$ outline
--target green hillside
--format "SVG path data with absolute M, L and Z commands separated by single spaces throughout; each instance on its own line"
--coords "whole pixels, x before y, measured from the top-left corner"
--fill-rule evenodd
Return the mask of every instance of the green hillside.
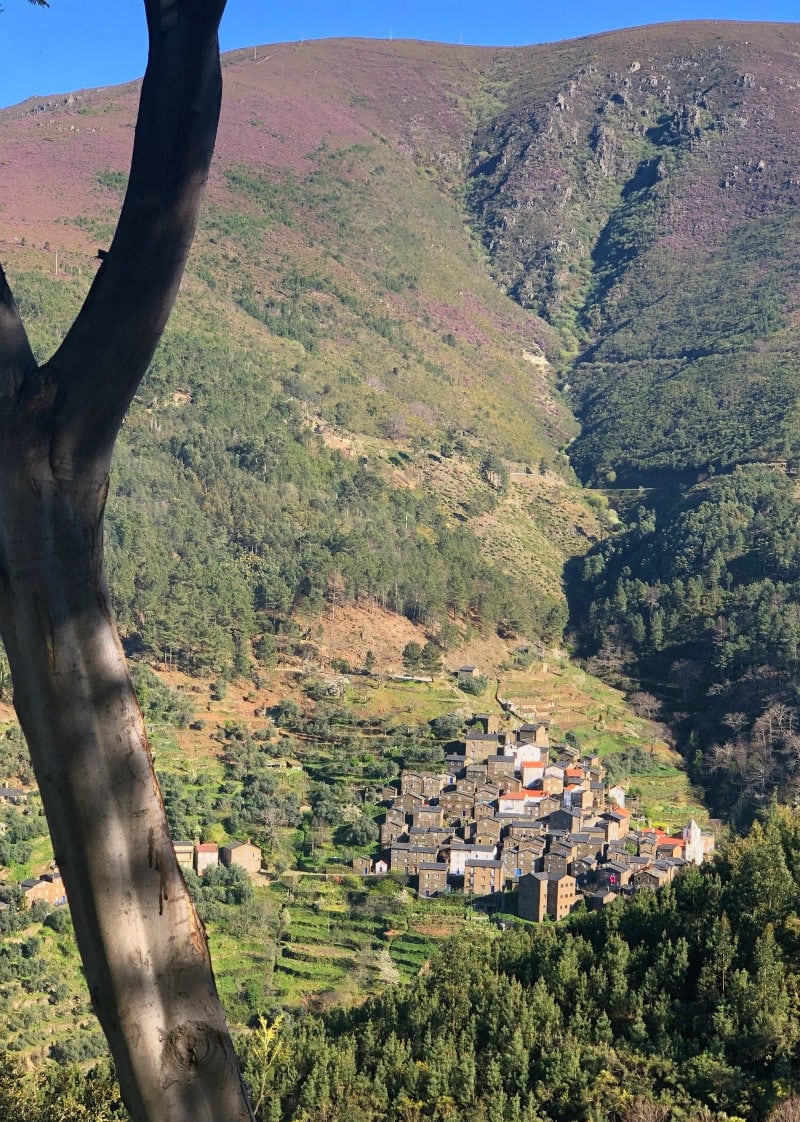
M 380 80 L 401 83 L 418 116 L 396 119 L 397 106 L 375 82 L 373 46 L 322 43 L 302 52 L 278 48 L 276 66 L 256 67 L 249 54 L 226 59 L 227 100 L 208 202 L 178 306 L 121 436 L 107 518 L 110 578 L 127 649 L 196 672 L 247 673 L 255 638 L 278 631 L 295 611 L 319 612 L 329 600 L 379 604 L 426 626 L 434 637 L 447 617 L 492 631 L 501 625 L 545 642 L 559 637 L 567 614 L 561 573 L 566 557 L 598 535 L 597 516 L 584 504 L 559 450 L 576 431 L 545 356 L 556 348 L 553 329 L 496 291 L 483 249 L 466 221 L 462 175 L 472 128 L 487 97 L 484 54 L 465 50 L 437 70 L 438 49 L 402 44 L 381 65 Z M 53 350 L 83 296 L 96 245 L 106 242 L 122 194 L 132 95 L 122 91 L 86 94 L 63 104 L 9 111 L 0 117 L 9 139 L 22 137 L 14 184 L 25 182 L 25 163 L 51 157 L 48 173 L 55 179 L 81 146 L 83 190 L 54 213 L 40 213 L 48 186 L 16 200 L 21 231 L 35 226 L 37 234 L 4 247 L 7 266 L 38 356 Z M 536 562 L 521 575 L 509 553 L 482 545 L 502 518 L 492 512 L 517 492 L 508 481 L 508 465 L 552 481 L 514 504 L 515 533 L 535 542 Z M 561 472 L 571 500 L 552 508 L 553 472 Z M 327 84 L 304 84 L 317 66 L 330 67 Z
M 568 453 L 580 478 L 602 488 L 629 528 L 570 566 L 571 617 L 579 648 L 599 673 L 658 694 L 699 781 L 720 812 L 735 806 L 744 817 L 774 796 L 792 799 L 795 767 L 789 742 L 800 722 L 794 634 L 798 595 L 795 573 L 796 474 L 798 462 L 797 209 L 800 172 L 793 72 L 799 35 L 795 25 L 689 23 L 641 28 L 514 54 L 506 67 L 505 104 L 475 133 L 470 199 L 501 286 L 561 331 L 560 377 L 582 427 Z M 777 707 L 783 715 L 780 729 L 763 738 Z
M 242 51 L 225 58 L 225 107 L 205 211 L 175 313 L 120 435 L 106 520 L 109 577 L 175 836 L 252 839 L 264 847 L 271 878 L 193 881 L 231 1021 L 240 1026 L 254 1086 L 274 1095 L 263 1118 L 477 1122 L 763 1122 L 797 1084 L 797 821 L 769 804 L 800 797 L 800 650 L 798 292 L 800 173 L 796 26 L 686 22 L 518 50 L 481 50 L 414 43 L 324 42 Z M 486 674 L 480 706 L 500 717 L 499 694 L 552 719 L 552 734 L 600 755 L 656 824 L 674 825 L 709 810 L 755 832 L 665 890 L 552 926 L 498 933 L 456 904 L 416 902 L 403 884 L 350 877 L 349 859 L 375 846 L 382 787 L 406 765 L 438 768 L 473 704 L 448 673 L 464 658 Z M 124 194 L 137 90 L 135 85 L 30 102 L 0 113 L 5 151 L 0 253 L 40 358 L 54 351 L 84 296 Z M 8 885 L 0 912 L 0 957 L 8 1031 L 0 1069 L 0 1117 L 120 1117 L 107 1073 L 83 1080 L 71 1067 L 30 1080 L 15 1059 L 87 1063 L 105 1053 L 87 1002 L 66 919 L 21 912 Z M 34 796 L 30 812 L 1 811 L 7 881 L 40 872 L 51 857 Z M 2 776 L 31 781 L 1 661 Z M 424 650 L 433 682 L 395 681 L 411 643 Z
M 553 643 L 571 614 L 576 649 L 621 686 L 658 694 L 700 782 L 716 789 L 719 807 L 741 802 L 742 812 L 793 787 L 783 761 L 757 784 L 719 770 L 726 712 L 744 713 L 740 754 L 753 758 L 759 718 L 774 705 L 787 705 L 800 728 L 791 638 L 796 603 L 791 530 L 771 524 L 777 490 L 790 525 L 800 442 L 797 372 L 797 272 L 800 127 L 794 110 L 797 26 L 729 23 L 668 24 L 518 50 L 485 50 L 414 43 L 323 42 L 236 53 L 225 59 L 226 102 L 204 218 L 177 310 L 122 435 L 108 516 L 109 570 L 129 652 L 197 672 L 244 674 L 299 617 L 323 619 L 336 603 L 387 609 L 421 626 L 441 647 L 476 630 Z M 124 187 L 136 90 L 129 86 L 25 104 L 0 113 L 0 132 L 15 155 L 4 192 L 3 256 L 41 356 L 58 344 L 111 233 Z M 685 519 L 695 509 L 719 540 L 707 557 L 686 541 Z M 696 666 L 689 692 L 679 684 L 685 663 Z M 574 472 L 605 495 L 582 492 Z M 735 709 L 723 701 L 744 680 Z

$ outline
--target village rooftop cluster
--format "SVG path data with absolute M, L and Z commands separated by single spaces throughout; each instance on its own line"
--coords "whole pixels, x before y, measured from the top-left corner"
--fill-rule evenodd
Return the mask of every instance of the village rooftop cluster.
M 700 865 L 714 849 L 714 836 L 690 820 L 679 837 L 645 826 L 633 828 L 623 786 L 606 784 L 606 769 L 596 755 L 584 755 L 568 744 L 551 745 L 548 720 L 530 721 L 515 730 L 500 730 L 498 719 L 485 714 L 473 716 L 460 751 L 446 756 L 446 770 L 437 774 L 403 769 L 398 786 L 384 788 L 385 818 L 380 829 L 380 857 L 355 857 L 352 869 L 362 875 L 395 874 L 414 882 L 420 897 L 428 899 L 459 891 L 481 907 L 500 908 L 505 891 L 516 890 L 518 914 L 527 920 L 562 919 L 583 899 L 588 907 L 603 907 L 619 894 L 665 885 L 687 864 Z M 201 875 L 211 866 L 237 864 L 254 877 L 262 868 L 262 850 L 248 841 L 227 844 L 173 841 L 179 864 Z M 54 864 L 49 872 L 19 885 L 28 904 L 39 900 L 56 907 L 66 902 L 61 876 Z M 20 805 L 28 796 L 18 788 L 0 788 L 0 802 Z
M 589 907 L 602 907 L 621 893 L 662 886 L 687 864 L 700 865 L 714 849 L 714 837 L 691 820 L 677 837 L 653 828 L 632 829 L 624 788 L 605 785 L 606 770 L 597 756 L 586 756 L 568 745 L 551 745 L 548 721 L 533 721 L 514 731 L 499 731 L 494 717 L 474 716 L 461 752 L 446 756 L 447 771 L 437 774 L 403 770 L 398 788 L 388 787 L 383 792 L 387 809 L 380 836 L 382 855 L 374 862 L 368 857 L 354 859 L 353 868 L 362 874 L 391 872 L 415 879 L 420 897 L 431 898 L 456 890 L 487 906 L 499 901 L 504 890 L 518 889 L 518 915 L 529 920 L 562 919 L 583 898 Z

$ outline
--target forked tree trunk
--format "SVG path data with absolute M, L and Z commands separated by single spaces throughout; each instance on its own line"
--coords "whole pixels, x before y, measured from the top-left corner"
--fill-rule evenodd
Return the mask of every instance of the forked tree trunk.
M 0 627 L 12 670 L 16 708 L 29 746 L 95 1009 L 110 1044 L 127 1108 L 137 1122 L 245 1122 L 252 1119 L 214 981 L 205 935 L 176 862 L 142 720 L 114 624 L 103 571 L 103 515 L 112 450 L 122 419 L 150 360 L 173 303 L 192 238 L 215 139 L 221 91 L 217 29 L 225 0 L 145 0 L 150 40 L 148 68 L 143 84 L 129 187 L 115 238 L 80 314 L 54 358 L 38 368 L 4 275 L 0 269 Z

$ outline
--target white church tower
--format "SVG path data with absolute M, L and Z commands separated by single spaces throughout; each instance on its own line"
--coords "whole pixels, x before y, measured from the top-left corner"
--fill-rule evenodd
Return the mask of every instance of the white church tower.
M 704 846 L 702 832 L 696 822 L 692 819 L 683 829 L 683 840 L 685 845 L 684 858 L 687 863 L 692 863 L 699 866 L 703 863 L 704 857 Z

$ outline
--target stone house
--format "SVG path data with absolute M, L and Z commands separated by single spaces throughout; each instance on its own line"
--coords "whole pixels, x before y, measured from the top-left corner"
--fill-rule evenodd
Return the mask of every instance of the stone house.
M 465 755 L 468 762 L 484 763 L 489 756 L 498 754 L 500 748 L 501 738 L 500 734 L 486 734 L 473 730 L 468 730 L 465 739 Z
M 568 874 L 573 857 L 571 849 L 560 845 L 551 845 L 550 850 L 544 855 L 543 862 L 543 873 L 556 876 L 563 876 Z
M 448 753 L 445 757 L 445 764 L 451 776 L 458 776 L 462 774 L 469 761 L 463 753 Z
M 411 814 L 413 827 L 431 828 L 443 826 L 444 818 L 444 808 L 438 804 L 418 804 L 413 807 Z
M 474 806 L 474 793 L 455 789 L 442 792 L 439 798 L 439 804 L 448 818 L 463 817 L 471 813 Z
M 592 782 L 604 783 L 606 777 L 607 771 L 600 761 L 598 757 L 590 757 L 585 762 L 587 775 Z
M 538 839 L 543 838 L 545 829 L 544 823 L 540 820 L 520 819 L 511 818 L 506 822 L 507 833 L 509 840 L 517 841 L 524 839 Z
M 505 794 L 523 789 L 522 780 L 517 776 L 499 777 L 497 783 L 499 790 L 499 794 Z
M 597 859 L 590 857 L 579 857 L 571 862 L 569 871 L 576 879 L 578 886 L 582 887 L 594 881 L 598 865 Z
M 450 842 L 453 836 L 453 831 L 449 826 L 428 829 L 421 827 L 413 827 L 409 830 L 407 836 L 410 844 L 417 846 L 440 847 Z
M 496 817 L 492 817 L 484 815 L 476 819 L 473 832 L 472 839 L 480 844 L 490 844 L 499 842 L 501 836 L 503 824 L 501 820 Z
M 477 809 L 482 806 L 489 806 L 496 803 L 501 794 L 501 788 L 496 784 L 487 782 L 477 787 L 474 798 L 474 805 Z
M 451 778 L 450 775 L 423 773 L 423 796 L 428 800 L 436 799 L 440 793 L 450 782 Z
M 558 808 L 551 812 L 548 819 L 548 827 L 551 832 L 575 833 L 580 831 L 585 822 L 584 816 L 582 811 L 576 809 L 570 810 Z
M 487 757 L 486 761 L 487 773 L 487 780 L 491 783 L 504 779 L 513 778 L 516 770 L 516 761 L 513 755 L 498 754 Z
M 599 891 L 592 893 L 588 893 L 583 896 L 587 907 L 591 910 L 600 910 L 615 900 L 618 895 L 616 892 L 608 891 Z
M 27 793 L 18 787 L 4 786 L 0 786 L 0 804 L 7 805 L 22 805 L 27 802 Z
M 536 820 L 541 820 L 548 819 L 553 812 L 558 809 L 559 805 L 558 799 L 544 791 L 532 790 L 528 793 L 531 797 L 531 813 Z
M 403 823 L 399 824 L 395 821 L 391 821 L 387 818 L 380 826 L 380 843 L 383 848 L 389 847 L 395 841 L 405 836 L 407 828 L 405 824 L 405 816 L 403 816 Z
M 219 864 L 219 846 L 215 843 L 204 843 L 195 845 L 194 852 L 194 864 L 196 875 L 201 876 L 207 868 L 215 866 Z
M 633 873 L 633 869 L 627 864 L 616 860 L 607 863 L 598 869 L 596 880 L 599 890 L 605 891 L 609 889 L 616 891 L 630 884 Z
M 40 900 L 53 907 L 67 905 L 67 898 L 61 875 L 56 869 L 39 877 L 26 880 L 20 885 L 25 903 L 29 906 Z
M 621 839 L 627 836 L 629 832 L 629 819 L 622 811 L 616 810 L 607 812 L 601 816 L 601 822 L 606 832 L 606 837 L 608 842 Z
M 643 888 L 656 889 L 668 883 L 672 878 L 670 869 L 664 864 L 660 862 L 658 864 L 654 864 L 641 871 L 636 873 L 633 878 L 633 883 L 636 888 Z
M 593 781 L 589 784 L 592 797 L 592 804 L 595 810 L 599 815 L 606 811 L 606 800 L 605 787 L 603 783 Z
M 540 846 L 529 843 L 523 843 L 518 846 L 506 844 L 502 850 L 501 859 L 503 866 L 505 880 L 517 881 L 522 876 L 543 870 L 543 859 L 544 843 Z
M 549 722 L 543 721 L 538 722 L 527 722 L 522 725 L 518 731 L 517 735 L 519 743 L 534 744 L 548 751 L 550 747 Z
M 391 871 L 410 876 L 418 875 L 420 864 L 436 862 L 438 855 L 438 847 L 433 847 L 413 845 L 408 843 L 394 842 L 391 847 L 390 853 Z
M 411 794 L 419 798 L 423 798 L 424 778 L 422 773 L 404 770 L 401 774 L 400 779 L 400 795 Z
M 483 897 L 491 895 L 502 890 L 503 884 L 503 866 L 502 861 L 491 859 L 468 859 L 465 864 L 464 881 L 464 892 L 468 895 Z
M 173 841 L 173 846 L 178 864 L 185 868 L 192 868 L 194 855 L 194 842 L 186 840 Z
M 219 860 L 224 866 L 229 867 L 234 864 L 243 868 L 249 873 L 254 874 L 260 871 L 262 863 L 262 852 L 260 848 L 247 840 L 246 842 L 233 842 L 221 847 L 219 851 Z
M 569 835 L 565 838 L 565 844 L 572 846 L 572 859 L 586 858 L 597 859 L 602 855 L 603 845 L 602 834 L 599 838 L 589 831 L 582 831 L 578 833 Z
M 436 862 L 424 862 L 420 864 L 419 869 L 418 895 L 425 898 L 436 897 L 447 891 L 448 864 L 444 862 Z
M 574 877 L 568 875 L 548 874 L 543 872 L 530 874 L 519 878 L 518 913 L 521 918 L 540 922 L 547 916 L 557 921 L 569 914 L 575 904 L 576 896 L 576 882 Z

